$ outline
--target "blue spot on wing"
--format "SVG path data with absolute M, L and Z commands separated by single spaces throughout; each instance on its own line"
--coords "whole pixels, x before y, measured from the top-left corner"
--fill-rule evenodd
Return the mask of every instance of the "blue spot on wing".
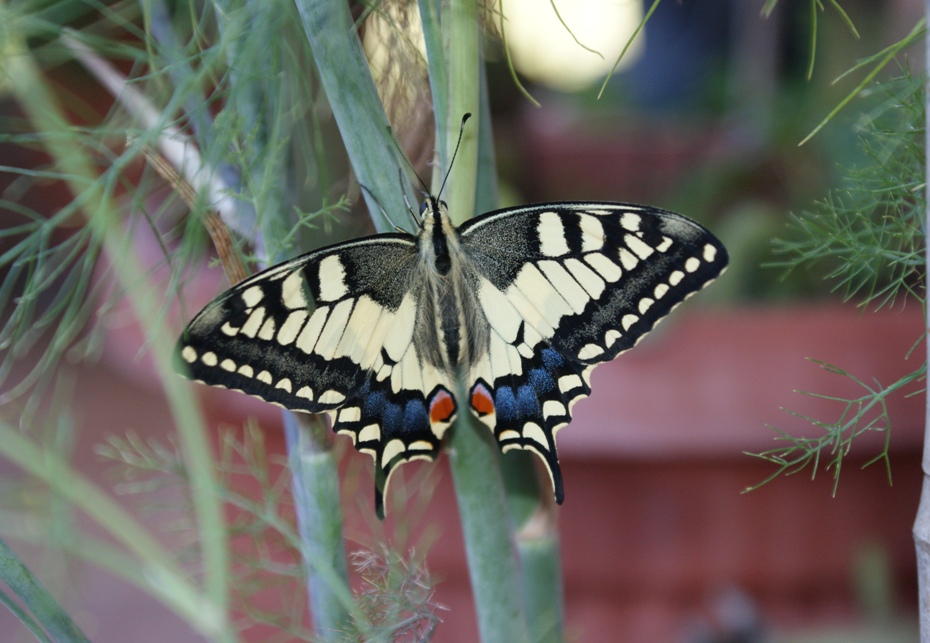
M 416 399 L 412 399 L 407 402 L 404 411 L 404 428 L 407 430 L 415 430 L 430 431 L 429 415 L 425 404 L 422 400 Z
M 516 399 L 520 415 L 525 419 L 533 419 L 537 417 L 541 414 L 541 409 L 536 391 L 529 385 L 521 385 L 517 391 Z
M 498 423 L 508 426 L 519 421 L 520 415 L 517 403 L 513 391 L 510 387 L 500 387 L 494 393 L 494 402 Z

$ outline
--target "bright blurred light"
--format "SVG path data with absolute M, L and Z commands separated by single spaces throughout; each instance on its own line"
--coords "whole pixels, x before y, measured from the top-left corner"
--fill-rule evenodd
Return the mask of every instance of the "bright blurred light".
M 643 17 L 643 0 L 557 0 L 558 17 L 549 0 L 504 0 L 504 30 L 514 63 L 519 72 L 537 82 L 562 91 L 576 91 L 589 87 L 607 74 Z M 628 67 L 641 55 L 644 44 L 644 32 L 641 32 L 626 52 L 617 69 Z M 599 53 L 603 58 L 585 49 L 572 38 L 572 33 L 585 46 Z

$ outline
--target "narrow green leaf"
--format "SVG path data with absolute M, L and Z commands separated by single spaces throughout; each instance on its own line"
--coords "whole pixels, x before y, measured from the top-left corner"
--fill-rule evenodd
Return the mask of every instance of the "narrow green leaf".
M 600 99 L 606 89 L 608 83 L 614 72 L 625 54 L 634 41 L 645 26 L 658 6 L 661 0 L 655 0 L 646 13 L 640 23 L 631 35 L 624 46 L 604 80 L 598 94 L 598 99 Z
M 849 94 L 837 105 L 831 111 L 798 145 L 800 147 L 812 138 L 838 113 L 867 87 L 884 68 L 902 50 L 924 35 L 926 22 L 926 18 L 922 18 L 915 26 L 907 36 L 885 50 L 885 54 L 877 64 Z
M 4 540 L 0 538 L 0 577 L 31 612 L 35 620 L 17 607 L 5 593 L 0 592 L 0 599 L 41 642 L 50 640 L 41 630 L 35 630 L 39 623 L 56 643 L 89 643 L 91 639 L 87 638 L 62 607 L 22 562 Z
M 407 181 L 397 181 L 406 167 L 390 131 L 388 120 L 373 80 L 347 3 L 340 0 L 295 0 L 316 63 L 322 84 L 354 170 L 361 185 L 376 229 L 380 232 L 392 231 L 393 225 L 382 213 L 382 207 L 388 212 L 395 214 L 407 212 L 407 204 L 417 201 Z

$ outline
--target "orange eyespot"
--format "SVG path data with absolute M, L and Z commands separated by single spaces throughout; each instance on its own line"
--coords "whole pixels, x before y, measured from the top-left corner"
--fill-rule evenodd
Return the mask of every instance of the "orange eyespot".
M 483 384 L 479 383 L 473 388 L 471 398 L 471 407 L 480 415 L 488 415 L 494 413 L 494 403 L 490 393 Z
M 439 391 L 433 398 L 430 403 L 430 421 L 433 423 L 439 423 L 448 422 L 455 412 L 455 404 L 451 395 L 445 391 Z

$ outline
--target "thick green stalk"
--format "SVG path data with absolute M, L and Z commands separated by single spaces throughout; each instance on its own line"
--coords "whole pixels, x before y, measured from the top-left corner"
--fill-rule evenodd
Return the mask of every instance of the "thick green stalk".
M 339 500 L 339 479 L 336 461 L 330 448 L 320 448 L 322 441 L 316 429 L 326 430 L 323 418 L 306 418 L 286 411 L 283 416 L 288 447 L 289 460 L 303 556 L 307 568 L 309 598 L 314 630 L 322 642 L 329 640 L 348 623 L 353 600 L 348 581 L 341 506 Z M 314 428 L 313 422 L 323 425 Z
M 528 451 L 514 451 L 501 458 L 501 466 L 507 499 L 513 522 L 528 623 L 530 628 L 530 640 L 540 643 L 558 643 L 564 640 L 564 616 L 561 563 L 555 506 L 552 502 L 548 479 L 541 485 L 537 457 Z M 481 85 L 481 101 L 476 198 L 476 213 L 487 212 L 498 207 L 496 172 L 486 76 L 482 66 Z
M 126 247 L 123 230 L 115 214 L 103 182 L 92 173 L 93 164 L 69 138 L 70 128 L 54 96 L 44 82 L 24 43 L 11 42 L 8 46 L 19 45 L 18 50 L 7 57 L 6 76 L 15 95 L 37 130 L 46 133 L 45 147 L 88 215 L 88 223 L 102 239 L 109 259 L 141 326 L 150 340 L 151 353 L 177 427 L 190 483 L 190 490 L 198 525 L 204 568 L 205 600 L 196 601 L 182 612 L 198 626 L 220 640 L 236 640 L 227 618 L 229 596 L 228 570 L 229 566 L 225 524 L 218 495 L 213 460 L 205 425 L 189 387 L 176 376 L 172 367 L 174 340 L 159 322 L 162 318 L 158 309 L 162 294 L 152 292 L 142 268 Z M 156 587 L 156 594 L 179 610 L 178 598 Z M 103 523 L 112 528 L 125 527 L 124 517 L 113 517 L 111 522 Z M 142 556 L 153 554 L 154 550 L 137 551 Z M 163 559 L 158 568 L 165 568 Z M 189 595 L 179 600 L 191 600 Z M 100 519 L 109 520 L 105 514 Z
M 396 220 L 408 210 L 408 204 L 418 202 L 407 182 L 400 178 L 405 167 L 390 130 L 389 124 L 358 37 L 348 4 L 342 0 L 295 0 L 315 60 L 322 85 L 355 172 L 361 185 L 376 229 L 380 232 L 391 231 L 394 226 L 382 213 L 382 208 Z
M 500 472 L 498 449 L 487 429 L 462 408 L 459 412 L 451 442 L 450 463 L 454 479 L 481 639 L 486 642 L 495 641 L 521 642 L 529 640 L 528 630 L 510 518 Z M 447 122 L 439 124 L 439 137 L 446 137 L 446 149 L 454 150 L 459 134 L 461 119 L 465 113 L 476 113 L 479 107 L 480 73 L 479 34 L 476 3 L 472 0 L 452 0 L 442 6 L 442 37 L 448 74 L 447 99 Z M 453 218 L 459 223 L 475 214 L 479 126 L 482 119 L 476 118 L 466 126 L 447 188 L 447 200 Z M 459 382 L 458 400 L 467 400 L 465 384 Z M 446 158 L 442 166 L 448 168 L 450 159 Z

